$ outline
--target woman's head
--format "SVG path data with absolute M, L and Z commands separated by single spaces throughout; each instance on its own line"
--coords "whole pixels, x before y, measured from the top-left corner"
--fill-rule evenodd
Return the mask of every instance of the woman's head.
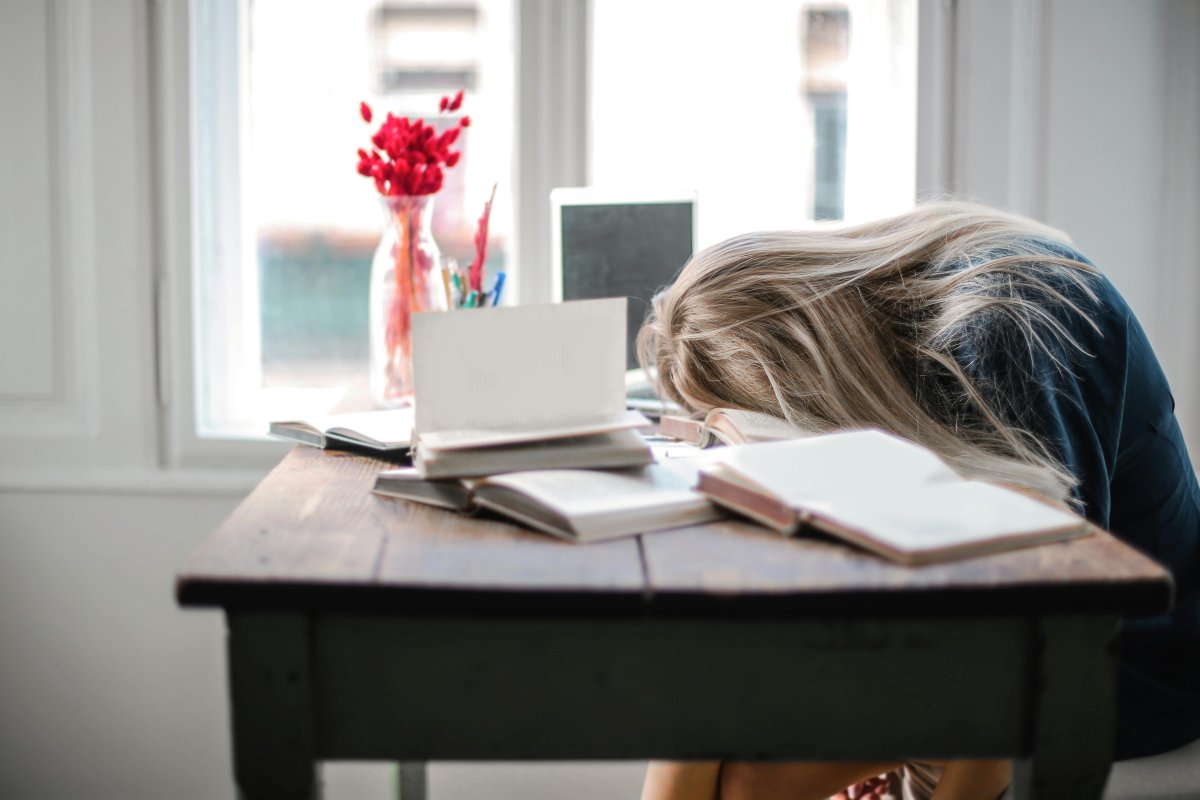
M 1050 254 L 1036 243 L 1065 236 L 1029 221 L 965 203 L 937 203 L 879 222 L 833 230 L 749 233 L 700 251 L 686 264 L 674 284 L 659 294 L 638 339 L 642 365 L 655 371 L 661 393 L 695 412 L 726 406 L 777 414 L 804 428 L 819 431 L 878 426 L 927 445 L 967 472 L 1028 486 L 1063 498 L 1072 481 L 1042 446 L 998 417 L 953 357 L 967 330 L 1002 320 L 1029 333 L 1035 343 L 1058 323 L 1022 289 L 1036 288 L 1069 303 L 1044 270 L 1056 270 L 1083 284 L 1087 265 Z

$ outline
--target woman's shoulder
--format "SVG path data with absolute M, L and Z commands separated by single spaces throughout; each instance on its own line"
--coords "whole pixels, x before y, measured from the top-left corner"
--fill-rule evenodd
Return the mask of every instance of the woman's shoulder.
M 989 343 L 991 347 L 1001 346 L 1022 348 L 1036 341 L 1051 351 L 1060 351 L 1085 344 L 1122 338 L 1134 317 L 1130 307 L 1111 280 L 1085 255 L 1068 243 L 1047 238 L 1024 237 L 998 244 L 981 256 L 950 265 L 953 270 L 972 270 L 975 276 L 964 282 L 962 292 L 976 296 L 976 312 L 963 318 L 961 327 L 955 333 L 974 348 Z

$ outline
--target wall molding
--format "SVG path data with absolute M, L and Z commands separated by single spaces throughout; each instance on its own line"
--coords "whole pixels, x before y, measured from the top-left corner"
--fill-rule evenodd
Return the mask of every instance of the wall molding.
M 918 11 L 918 60 L 916 190 L 918 199 L 932 199 L 955 190 L 957 182 L 954 172 L 956 28 L 957 0 L 920 0 Z
M 264 478 L 265 470 L 153 469 L 108 470 L 100 469 L 19 469 L 0 468 L 0 494 L 46 494 L 148 496 L 170 495 L 179 496 L 213 496 L 237 499 L 246 496 Z
M 1047 137 L 1048 129 L 1047 105 L 1049 92 L 1047 75 L 1050 34 L 1047 0 L 1011 0 L 1008 116 L 1009 126 L 1007 155 L 1009 182 L 1007 189 L 1007 208 L 1043 221 L 1046 214 Z
M 1165 112 L 1163 149 L 1164 169 L 1158 236 L 1161 246 L 1161 257 L 1149 265 L 1153 272 L 1152 298 L 1160 336 L 1156 342 L 1166 372 L 1171 375 L 1177 417 L 1186 436 L 1194 443 L 1200 442 L 1200 325 L 1195 311 L 1200 298 L 1200 46 L 1200 5 L 1192 0 L 1169 0 L 1163 9 L 1164 107 Z M 1200 448 L 1192 446 L 1193 461 L 1200 459 Z
M 550 215 L 549 190 L 559 186 L 581 186 L 587 183 L 588 146 L 578 147 L 578 143 L 587 141 L 589 97 L 588 89 L 590 8 L 589 0 L 520 0 L 517 5 L 517 86 L 517 201 L 520 209 L 518 235 L 519 268 L 513 272 L 519 281 L 514 290 L 521 303 L 549 302 L 551 291 Z
M 97 303 L 92 170 L 94 154 L 90 146 L 92 110 L 90 29 L 92 5 L 82 0 L 48 0 L 43 7 L 45 16 L 44 65 L 47 86 L 46 123 L 49 144 L 45 178 L 49 203 L 48 262 L 44 266 L 49 271 L 51 336 L 44 355 L 51 363 L 51 390 L 47 392 L 0 394 L 0 435 L 63 437 L 89 436 L 95 433 L 95 307 Z
M 960 196 L 1040 219 L 1046 215 L 1048 102 L 1048 55 L 1050 43 L 1049 9 L 1046 0 L 1014 0 L 1005 4 L 982 0 L 956 0 L 948 24 L 953 30 L 953 43 L 950 47 L 952 121 L 943 124 L 949 128 L 949 173 L 943 187 Z

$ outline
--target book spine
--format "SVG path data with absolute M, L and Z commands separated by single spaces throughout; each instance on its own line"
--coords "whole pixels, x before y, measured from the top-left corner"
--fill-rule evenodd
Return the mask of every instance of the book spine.
M 799 517 L 794 510 L 774 498 L 762 494 L 708 472 L 700 470 L 697 490 L 719 504 L 748 516 L 787 535 L 794 533 L 799 526 Z

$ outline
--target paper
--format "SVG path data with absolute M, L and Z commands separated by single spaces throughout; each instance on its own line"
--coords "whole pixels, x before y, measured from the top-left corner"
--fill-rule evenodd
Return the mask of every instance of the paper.
M 431 432 L 543 429 L 621 417 L 625 411 L 624 397 L 626 301 L 623 297 L 546 305 L 491 308 L 445 313 L 421 313 L 413 317 L 413 367 L 416 411 L 415 428 L 419 436 Z
M 794 507 L 808 507 L 841 499 L 853 503 L 864 497 L 902 498 L 925 484 L 962 480 L 953 470 L 930 451 L 899 438 L 876 430 L 863 430 L 729 448 L 717 456 L 735 470 L 751 478 L 766 490 Z
M 543 505 L 573 519 L 593 515 L 612 515 L 637 509 L 670 507 L 678 504 L 706 507 L 707 500 L 692 489 L 697 471 L 687 463 L 667 463 L 660 463 L 633 470 L 551 470 L 524 472 L 488 478 L 486 484 L 515 490 Z

